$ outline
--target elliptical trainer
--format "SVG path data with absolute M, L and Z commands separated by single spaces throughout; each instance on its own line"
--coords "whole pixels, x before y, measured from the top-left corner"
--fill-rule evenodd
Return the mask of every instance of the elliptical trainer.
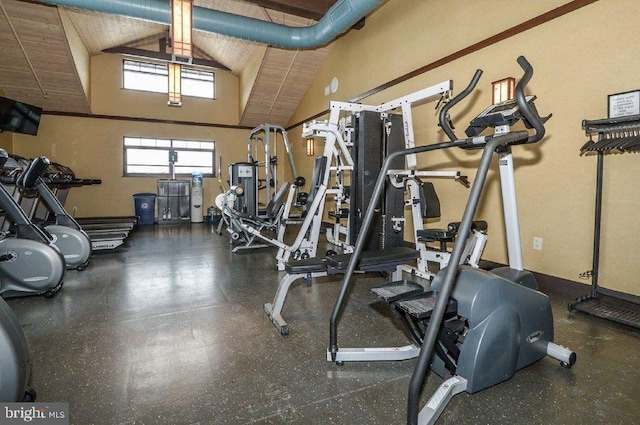
M 533 68 L 524 57 L 520 56 L 517 61 L 524 73 L 516 88 L 516 99 L 491 106 L 473 120 L 467 132 L 467 147 L 483 148 L 483 154 L 461 222 L 461 234 L 467 234 L 470 230 L 494 152 L 499 154 L 503 205 L 505 216 L 510 267 L 491 272 L 462 266 L 448 267 L 437 275 L 431 287 L 433 291 L 431 314 L 427 319 L 419 357 L 410 381 L 407 417 L 407 424 L 433 424 L 452 397 L 462 391 L 473 393 L 509 379 L 519 370 L 534 363 L 548 355 L 560 361 L 563 367 L 570 368 L 577 360 L 576 353 L 554 343 L 553 317 L 548 297 L 539 291 L 533 274 L 523 269 L 511 148 L 513 145 L 537 143 L 545 136 L 544 122 L 552 116 L 541 118 L 534 105 L 535 96 L 526 97 L 523 90 L 533 75 Z M 443 383 L 420 412 L 418 406 L 420 392 L 430 363 L 433 370 L 443 376 L 447 369 L 453 376 Z M 453 249 L 451 264 L 457 264 L 464 247 L 458 244 Z M 510 126 L 521 120 L 527 129 L 533 129 L 531 136 L 527 130 L 511 132 Z M 458 139 L 442 118 L 446 111 L 441 116 L 440 124 L 452 141 Z M 410 309 L 410 301 L 404 304 L 400 301 L 396 307 L 406 312 Z M 479 136 L 484 128 L 496 128 L 493 135 Z M 451 304 L 457 304 L 455 314 L 451 312 Z
M 533 274 L 522 269 L 520 248 L 509 246 L 510 268 L 496 273 L 459 265 L 466 246 L 458 243 L 454 245 L 449 264 L 437 274 L 428 292 L 413 282 L 401 281 L 384 285 L 386 296 L 374 290 L 398 312 L 410 335 L 421 347 L 410 383 L 407 413 L 407 424 L 433 424 L 453 396 L 464 391 L 473 393 L 507 380 L 519 370 L 549 355 L 568 368 L 574 364 L 577 358 L 574 352 L 553 342 L 553 317 L 548 297 L 538 291 Z M 440 115 L 440 124 L 451 141 L 397 151 L 386 158 L 373 191 L 372 200 L 379 200 L 393 160 L 401 156 L 455 147 L 467 149 L 484 149 L 459 229 L 460 236 L 469 234 L 494 153 L 501 153 L 501 162 L 508 162 L 512 145 L 537 143 L 545 136 L 544 120 L 539 116 L 533 104 L 535 97 L 525 97 L 524 89 L 533 74 L 533 68 L 522 55 L 517 61 L 525 73 L 516 88 L 516 100 L 485 110 L 478 118 L 486 118 L 487 127 L 496 127 L 495 134 L 484 136 L 472 132 L 467 139 L 458 139 L 446 122 L 447 111 L 473 90 L 482 72 L 478 70 L 469 86 L 448 104 Z M 328 356 L 333 362 L 338 360 L 337 322 L 344 305 L 353 273 L 362 253 L 366 234 L 374 216 L 371 208 L 366 214 L 331 317 Z M 444 382 L 420 412 L 419 405 L 420 393 L 429 367 L 442 376 L 449 372 L 453 377 Z M 515 187 L 512 171 L 501 178 L 502 187 L 512 186 L 502 192 L 505 217 L 513 207 L 514 218 L 507 217 L 507 226 L 518 226 Z M 511 131 L 510 126 L 520 119 L 529 130 Z M 509 237 L 508 244 L 520 244 L 519 239 Z

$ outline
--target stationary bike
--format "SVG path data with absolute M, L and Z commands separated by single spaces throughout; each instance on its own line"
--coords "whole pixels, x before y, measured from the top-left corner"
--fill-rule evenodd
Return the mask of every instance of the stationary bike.
M 47 297 L 53 297 L 62 286 L 65 267 L 65 259 L 60 251 L 53 243 L 53 238 L 49 233 L 33 224 L 4 186 L 0 184 L 0 207 L 4 208 L 5 218 L 11 221 L 12 233 L 4 235 L 0 242 L 0 295 L 5 298 L 32 295 L 43 295 Z M 8 156 L 5 150 L 0 149 L 0 164 L 6 162 Z
M 53 236 L 53 243 L 63 254 L 67 269 L 76 269 L 80 271 L 84 270 L 89 263 L 92 252 L 92 245 L 90 237 L 83 230 L 77 221 L 69 215 L 55 195 L 47 185 L 43 176 L 51 162 L 45 157 L 39 157 L 32 160 L 26 169 L 16 180 L 16 185 L 25 197 L 27 191 L 35 191 L 35 195 L 41 198 L 55 217 L 55 223 L 46 225 L 44 230 Z
M 28 344 L 23 329 L 14 313 L 4 300 L 0 297 L 0 402 L 8 402 L 31 401 L 35 400 L 35 392 L 28 387 L 30 376 L 30 361 Z M 6 151 L 0 150 L 0 169 L 7 159 Z M 6 257 L 4 254 L 0 258 L 0 265 Z
M 0 297 L 0 402 L 10 402 L 35 401 L 35 392 L 28 386 L 30 378 L 30 362 L 29 349 L 23 329 L 14 313 L 3 299 Z

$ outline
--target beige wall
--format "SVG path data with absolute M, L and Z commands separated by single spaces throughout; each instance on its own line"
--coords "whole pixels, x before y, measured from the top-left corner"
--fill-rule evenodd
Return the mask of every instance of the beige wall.
M 123 177 L 123 152 L 122 141 L 124 136 L 132 136 L 202 140 L 212 140 L 216 142 L 217 157 L 222 156 L 224 168 L 231 162 L 246 160 L 246 130 L 225 129 L 221 128 L 150 123 L 44 115 L 40 125 L 38 137 L 14 134 L 14 153 L 29 158 L 42 155 L 72 168 L 78 178 L 102 179 L 102 185 L 88 186 L 71 190 L 65 206 L 70 212 L 77 205 L 77 216 L 134 215 L 133 193 L 157 192 L 157 178 L 145 177 Z M 216 195 L 220 193 L 218 178 L 204 178 L 204 203 L 205 209 L 213 204 Z M 226 171 L 223 167 L 223 176 L 226 180 Z
M 600 1 L 431 71 L 363 100 L 366 104 L 378 104 L 448 79 L 454 80 L 456 93 L 466 86 L 476 67 L 485 71 L 475 95 L 452 113 L 460 135 L 471 118 L 491 103 L 491 82 L 509 76 L 520 77 L 521 72 L 515 60 L 518 55 L 524 54 L 535 67 L 535 75 L 527 91 L 538 96 L 537 105 L 542 114 L 553 112 L 554 116 L 547 126 L 548 137 L 536 146 L 516 147 L 514 151 L 525 267 L 536 271 L 576 281 L 579 273 L 591 269 L 595 172 L 595 157 L 580 157 L 579 148 L 587 140 L 581 128 L 581 120 L 607 117 L 606 95 L 640 88 L 635 70 L 640 63 L 637 53 L 640 31 L 635 14 L 628 12 L 637 8 L 635 0 Z M 390 0 L 371 16 L 362 30 L 351 32 L 337 41 L 321 71 L 290 122 L 298 122 L 327 108 L 329 100 L 345 100 L 568 2 L 564 1 L 514 2 L 505 0 L 449 1 Z M 638 156 L 631 154 L 608 156 L 606 160 L 601 282 L 604 287 L 639 295 L 640 289 L 634 279 L 640 272 L 640 249 L 635 241 L 640 229 L 636 211 L 640 205 Z M 495 162 L 478 216 L 490 223 L 490 236 L 484 257 L 505 263 L 506 255 L 497 168 Z M 433 169 L 458 169 L 472 176 L 480 154 L 457 149 L 420 157 L 420 166 Z M 468 191 L 455 182 L 435 181 L 442 205 L 443 216 L 439 226 L 460 218 Z M 414 127 L 418 145 L 444 140 L 436 125 L 434 103 L 414 108 Z M 310 174 L 312 159 L 305 157 L 300 143 L 294 143 L 299 166 Z M 322 90 L 335 75 L 341 81 L 337 94 L 325 97 Z M 543 251 L 532 250 L 532 236 L 543 237 Z M 300 128 L 289 131 L 294 141 L 300 133 Z
M 11 152 L 13 144 L 13 134 L 9 132 L 3 132 L 1 133 L 0 134 L 0 148 L 4 149 L 8 152 Z
M 71 190 L 66 206 L 70 210 L 77 205 L 77 216 L 120 215 L 134 214 L 133 193 L 156 192 L 157 178 L 123 177 L 123 152 L 122 141 L 124 136 L 134 136 L 158 138 L 177 138 L 197 140 L 212 140 L 216 142 L 216 161 L 222 155 L 223 179 L 227 179 L 226 166 L 231 162 L 246 160 L 246 143 L 248 130 L 205 126 L 171 124 L 170 120 L 229 125 L 237 125 L 239 97 L 238 78 L 227 72 L 216 72 L 216 100 L 183 97 L 183 106 L 179 108 L 167 106 L 166 95 L 125 90 L 121 88 L 122 56 L 105 54 L 93 57 L 91 61 L 91 99 L 92 113 L 98 115 L 160 119 L 168 123 L 159 123 L 127 120 L 43 115 L 37 137 L 15 134 L 7 143 L 10 152 L 26 157 L 47 156 L 52 160 L 71 167 L 79 178 L 101 179 L 103 184 Z M 215 196 L 220 192 L 218 179 L 206 178 L 204 182 L 205 209 L 213 204 Z M 7 140 L 4 135 L 0 142 Z
M 101 114 L 118 116 L 152 118 L 232 125 L 237 125 L 239 121 L 239 79 L 228 71 L 215 71 L 216 85 L 215 100 L 183 96 L 183 104 L 179 108 L 167 106 L 167 94 L 144 92 L 122 89 L 122 56 L 113 54 L 105 54 L 92 57 L 91 62 L 91 110 L 93 114 Z

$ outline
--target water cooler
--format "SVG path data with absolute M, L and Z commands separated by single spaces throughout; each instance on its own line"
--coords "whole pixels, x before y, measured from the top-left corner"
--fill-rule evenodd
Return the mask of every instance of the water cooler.
M 204 214 L 203 213 L 203 174 L 200 172 L 193 172 L 191 182 L 191 223 L 202 223 Z

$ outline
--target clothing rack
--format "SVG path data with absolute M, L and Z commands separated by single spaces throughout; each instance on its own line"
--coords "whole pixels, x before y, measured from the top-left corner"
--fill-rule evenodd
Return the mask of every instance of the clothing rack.
M 578 298 L 568 306 L 570 311 L 575 310 L 640 329 L 640 297 L 606 289 L 599 286 L 600 241 L 601 231 L 604 158 L 606 153 L 613 153 L 640 152 L 640 115 L 594 120 L 583 120 L 582 126 L 590 140 L 580 148 L 581 155 L 597 152 L 597 166 L 595 212 L 593 257 L 592 270 L 585 272 L 582 276 L 591 278 L 591 288 L 589 294 Z M 597 140 L 593 141 L 593 135 L 597 135 Z M 605 300 L 598 296 L 605 295 Z M 623 302 L 614 302 L 616 299 Z

